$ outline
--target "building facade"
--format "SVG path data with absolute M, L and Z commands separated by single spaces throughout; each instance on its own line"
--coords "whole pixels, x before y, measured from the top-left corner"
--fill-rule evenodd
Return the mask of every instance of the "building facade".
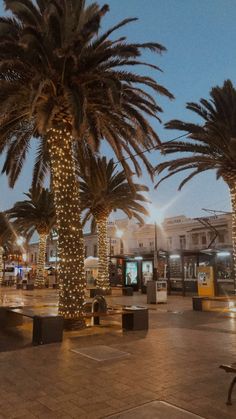
M 231 214 L 225 214 L 223 215 L 197 218 L 189 218 L 184 215 L 173 217 L 165 218 L 162 224 L 157 226 L 157 250 L 161 250 L 173 252 L 180 250 L 186 250 L 197 251 L 209 248 L 217 250 L 230 250 L 232 247 L 232 223 Z M 155 225 L 150 223 L 142 225 L 126 218 L 108 223 L 108 244 L 109 254 L 111 257 L 117 255 L 135 256 L 149 254 L 154 251 L 155 237 Z M 85 251 L 85 257 L 97 257 L 98 253 L 97 244 L 97 234 L 84 233 Z M 58 260 L 57 237 L 48 239 L 46 258 L 47 265 L 56 267 Z M 38 252 L 38 243 L 34 242 L 29 244 L 27 251 L 27 263 L 32 266 L 36 264 Z

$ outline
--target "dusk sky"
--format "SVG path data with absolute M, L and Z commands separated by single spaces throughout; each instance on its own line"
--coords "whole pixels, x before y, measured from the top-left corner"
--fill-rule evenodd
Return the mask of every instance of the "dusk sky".
M 210 89 L 216 85 L 222 85 L 225 79 L 230 79 L 236 84 L 236 55 L 235 51 L 236 29 L 235 21 L 236 11 L 236 0 L 107 0 L 111 10 L 104 18 L 102 28 L 106 28 L 127 17 L 139 17 L 138 21 L 130 24 L 117 32 L 117 36 L 127 35 L 129 41 L 143 42 L 150 41 L 155 41 L 164 45 L 168 51 L 162 56 L 146 53 L 144 58 L 161 67 L 164 73 L 155 73 L 143 67 L 142 71 L 157 78 L 158 82 L 168 88 L 175 95 L 175 101 L 170 101 L 159 96 L 158 101 L 164 111 L 161 117 L 163 123 L 174 118 L 193 121 L 194 114 L 189 111 L 185 110 L 185 102 L 190 101 L 197 101 L 202 97 L 208 98 Z M 193 217 L 207 214 L 200 209 L 207 208 L 230 211 L 230 206 L 228 190 L 223 181 L 216 181 L 214 172 L 200 175 L 186 185 L 181 192 L 177 192 L 178 184 L 184 175 L 179 175 L 166 181 L 155 191 L 145 171 L 141 180 L 150 187 L 150 196 L 159 214 L 163 216 L 172 216 L 182 214 Z M 16 200 L 22 199 L 22 193 L 27 191 L 31 182 L 32 165 L 35 147 L 33 139 L 30 154 L 22 174 L 13 190 L 9 189 L 5 175 L 0 176 L 1 204 L 1 209 L 5 209 L 12 205 Z M 162 140 L 170 140 L 181 132 L 168 131 L 155 121 L 153 125 Z M 160 162 L 162 158 L 158 152 L 151 152 L 150 157 L 153 164 Z M 102 152 L 111 155 L 107 148 L 103 145 Z M 0 11 L 3 15 L 3 4 L 1 0 Z M 2 166 L 3 158 L 0 158 L 0 162 Z M 107 2 L 99 1 L 100 5 Z

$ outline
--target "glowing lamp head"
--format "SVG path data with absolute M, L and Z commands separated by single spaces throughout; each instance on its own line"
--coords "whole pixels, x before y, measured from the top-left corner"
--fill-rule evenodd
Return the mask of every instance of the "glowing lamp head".
M 20 236 L 16 239 L 16 243 L 18 246 L 22 246 L 24 243 L 25 239 L 21 236 Z
M 117 229 L 116 231 L 116 235 L 119 239 L 120 238 L 123 236 L 123 231 L 119 229 Z

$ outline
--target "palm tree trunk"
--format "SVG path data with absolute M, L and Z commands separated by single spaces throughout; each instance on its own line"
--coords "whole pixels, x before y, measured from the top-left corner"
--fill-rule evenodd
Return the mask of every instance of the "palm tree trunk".
M 64 317 L 66 326 L 70 328 L 84 326 L 83 311 L 83 304 L 85 300 L 84 245 L 82 228 L 80 219 L 81 209 L 80 211 L 79 190 L 78 181 L 76 177 L 73 150 L 73 140 L 68 130 L 64 128 L 62 129 L 51 129 L 48 133 L 48 144 L 51 164 L 52 178 L 52 182 L 57 221 L 58 239 L 59 275 L 59 283 L 60 287 L 59 294 L 59 313 Z
M 107 232 L 107 217 L 100 217 L 95 221 L 97 221 L 98 239 L 98 254 L 99 258 L 98 267 L 98 273 L 97 284 L 98 288 L 103 289 L 101 290 L 108 291 L 110 288 L 109 274 L 108 259 L 108 255 Z
M 0 246 L 0 285 L 1 285 L 3 278 L 3 266 L 4 268 L 3 259 L 4 250 L 2 246 Z
M 233 255 L 233 259 L 234 277 L 234 289 L 236 285 L 236 181 L 229 183 L 231 201 L 232 209 L 232 237 Z
M 44 269 L 45 271 L 45 258 L 46 248 L 47 238 L 47 234 L 43 233 L 39 233 L 39 249 L 37 262 L 36 273 L 36 278 L 35 285 L 39 288 L 43 288 L 45 284 Z

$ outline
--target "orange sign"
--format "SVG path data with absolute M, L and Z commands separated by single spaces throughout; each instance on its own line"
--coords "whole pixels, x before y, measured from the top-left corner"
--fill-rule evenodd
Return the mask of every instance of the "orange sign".
M 202 267 L 198 267 L 198 295 L 201 296 L 214 296 L 214 276 L 213 267 L 211 266 L 200 266 Z

